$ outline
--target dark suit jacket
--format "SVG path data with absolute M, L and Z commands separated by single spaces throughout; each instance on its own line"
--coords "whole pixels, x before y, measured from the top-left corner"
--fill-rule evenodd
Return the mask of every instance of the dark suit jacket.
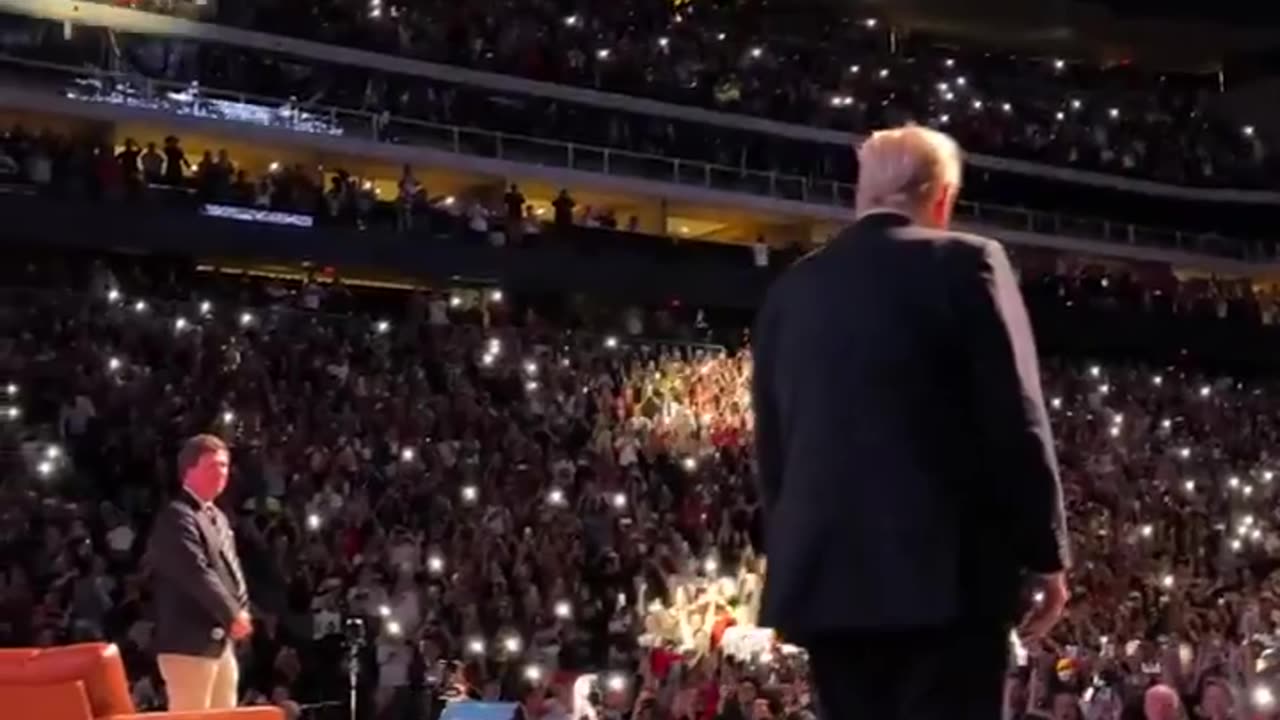
M 235 616 L 248 607 L 248 595 L 236 555 L 235 544 L 227 519 L 215 505 L 207 512 L 196 498 L 183 490 L 156 517 L 151 533 L 148 553 L 153 579 L 152 594 L 156 617 L 154 644 L 156 652 L 212 657 L 220 656 L 229 640 L 228 630 Z M 220 533 L 226 533 L 226 543 L 219 543 Z
M 976 236 L 917 228 L 903 215 L 876 212 L 861 219 L 822 249 L 801 260 L 774 284 L 759 314 L 753 339 L 754 367 L 753 393 L 760 481 L 766 512 L 767 577 L 762 602 L 762 623 L 797 639 L 837 631 L 913 629 L 986 621 L 1008 624 L 1018 611 L 1022 573 L 1063 570 L 1068 554 L 1060 485 L 1029 322 L 1008 258 L 999 243 Z

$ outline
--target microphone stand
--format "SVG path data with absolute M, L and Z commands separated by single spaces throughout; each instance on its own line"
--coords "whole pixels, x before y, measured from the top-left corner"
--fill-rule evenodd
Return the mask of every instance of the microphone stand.
M 348 644 L 347 653 L 347 665 L 349 688 L 349 720 L 357 720 L 358 700 L 359 662 L 359 655 L 360 646 L 353 642 Z

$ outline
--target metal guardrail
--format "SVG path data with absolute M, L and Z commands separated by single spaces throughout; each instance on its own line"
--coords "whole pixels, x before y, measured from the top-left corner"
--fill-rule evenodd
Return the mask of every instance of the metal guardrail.
M 639 116 L 660 118 L 845 149 L 861 137 L 847 132 L 765 118 L 574 85 L 560 84 L 388 54 L 385 47 L 363 49 L 238 27 L 232 18 L 216 18 L 216 0 L 191 8 L 189 0 L 132 0 L 130 9 L 109 0 L 98 0 L 88 3 L 35 0 L 0 0 L 0 8 L 20 15 L 113 28 L 121 31 L 168 38 L 183 38 L 200 43 L 221 43 L 245 49 L 438 81 L 519 96 L 532 96 Z M 1034 177 L 1079 186 L 1119 190 L 1175 200 L 1280 205 L 1280 193 L 1273 191 L 1187 186 L 982 153 L 966 153 L 966 161 L 986 170 Z
M 854 199 L 854 185 L 779 173 L 768 173 L 681 159 L 439 123 L 377 113 L 148 78 L 94 68 L 82 68 L 0 55 L 0 76 L 9 82 L 53 91 L 73 99 L 135 107 L 236 122 L 250 122 L 290 130 L 425 147 L 465 155 L 718 190 L 829 207 L 851 207 Z M 1244 260 L 1272 261 L 1277 258 L 1275 244 L 1084 217 L 963 201 L 957 204 L 956 217 L 1010 230 Z M 239 105 L 247 109 L 241 117 L 229 116 L 225 108 Z

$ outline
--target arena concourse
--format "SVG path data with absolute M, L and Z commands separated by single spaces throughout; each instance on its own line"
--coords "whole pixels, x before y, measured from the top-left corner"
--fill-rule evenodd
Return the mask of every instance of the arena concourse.
M 215 262 L 195 251 L 165 254 L 6 239 L 0 274 L 0 647 L 48 647 L 103 639 L 119 646 L 137 709 L 163 710 L 165 693 L 152 651 L 146 539 L 159 502 L 175 487 L 177 447 L 190 435 L 213 432 L 233 447 L 232 487 L 225 498 L 253 593 L 254 635 L 239 647 L 242 705 L 276 705 L 300 719 L 349 718 L 349 653 L 354 652 L 360 718 L 437 718 L 463 702 L 516 702 L 524 716 L 552 720 L 805 720 L 820 717 L 802 651 L 754 622 L 766 565 L 752 443 L 750 307 L 585 293 L 553 276 L 535 290 L 465 276 L 414 282 L 402 268 L 332 267 L 297 258 Z M 1045 642 L 1012 648 L 1004 717 L 1097 720 L 1142 718 L 1148 688 L 1171 687 L 1186 717 L 1226 720 L 1280 718 L 1280 508 L 1278 306 L 1274 276 L 1226 275 L 1099 254 L 1011 245 L 1037 335 L 1075 552 L 1068 615 Z M 1280 168 L 1257 128 L 1211 110 L 1216 79 L 1131 68 L 1105 69 L 1081 59 L 1005 55 L 921 35 L 900 41 L 871 14 L 784 14 L 762 3 L 308 2 L 224 3 L 210 22 L 467 68 L 850 133 L 913 121 L 947 130 L 970 152 L 1200 190 L 1274 190 Z M 169 135 L 110 138 L 25 123 L 0 138 L 4 198 L 135 218 L 215 206 L 308 219 L 307 232 L 441 244 L 527 258 L 555 251 L 590 258 L 614 253 L 742 276 L 763 286 L 810 248 L 808 243 L 701 243 L 647 235 L 608 208 L 580 206 L 566 187 L 543 213 L 506 181 L 498 198 L 433 193 L 406 164 L 387 198 L 356 168 L 318 173 L 302 165 L 244 168 L 225 150 Z M 354 109 L 381 117 L 379 141 L 415 144 L 395 118 L 458 123 L 803 178 L 814 186 L 853 181 L 854 154 L 810 142 L 490 91 L 208 43 L 180 43 L 156 55 L 157 39 L 62 31 L 52 21 L 6 15 L 2 83 L 14 79 L 7 61 L 127 65 L 134 74 Z M 1106 224 L 1155 223 L 1193 235 L 1206 258 L 1275 259 L 1266 203 L 1231 203 L 1240 212 L 1207 212 L 1205 203 L 969 167 L 971 192 L 1032 210 L 1073 210 Z M 178 3 L 140 3 L 145 12 L 174 12 Z

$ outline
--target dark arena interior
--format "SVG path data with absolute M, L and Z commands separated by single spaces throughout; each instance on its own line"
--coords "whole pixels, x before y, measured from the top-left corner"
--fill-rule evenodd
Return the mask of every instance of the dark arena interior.
M 761 480 L 753 383 L 755 319 L 766 297 L 856 221 L 860 144 L 874 131 L 913 124 L 952 136 L 964 153 L 953 227 L 1003 243 L 1031 320 L 1071 548 L 1065 613 L 1043 636 L 1010 639 L 1001 720 L 1280 720 L 1280 268 L 1280 101 L 1280 14 L 1265 4 L 886 0 L 844 4 L 774 0 L 0 0 L 0 716 L 8 720 L 234 719 L 849 720 L 823 701 L 806 643 L 759 620 L 775 565 L 771 542 L 798 529 L 768 522 L 774 493 Z M 250 623 L 213 626 L 213 647 L 226 647 L 236 708 L 175 709 L 174 598 L 187 591 L 163 534 L 184 484 L 224 540 Z M 192 436 L 212 436 L 229 450 L 229 481 L 215 503 L 192 490 L 186 448 Z M 218 562 L 195 553 L 188 567 L 216 584 Z M 828 508 L 857 525 L 876 508 Z M 850 424 L 873 436 L 892 413 Z M 1033 587 L 1021 597 L 1031 613 L 1046 598 Z

